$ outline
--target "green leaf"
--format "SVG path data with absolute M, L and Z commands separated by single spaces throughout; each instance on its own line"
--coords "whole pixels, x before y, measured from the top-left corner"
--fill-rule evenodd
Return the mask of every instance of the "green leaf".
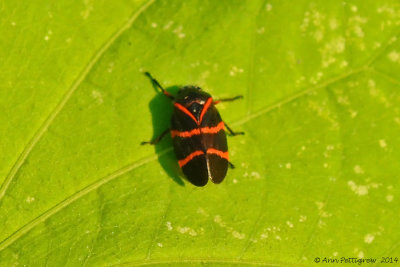
M 400 4 L 396 1 L 210 1 L 82 1 L 24 1 L 1 1 L 0 38 L 0 197 L 0 265 L 56 266 L 65 265 L 188 265 L 313 265 L 315 259 L 370 258 L 394 257 L 399 255 L 399 225 L 400 95 Z M 237 169 L 230 170 L 223 184 L 196 188 L 180 177 L 169 136 L 154 148 L 138 144 L 162 132 L 169 124 L 172 106 L 168 99 L 154 90 L 142 71 L 149 71 L 173 93 L 179 85 L 197 84 L 217 98 L 244 95 L 244 100 L 218 105 L 222 117 L 236 131 L 245 131 L 247 135 L 229 138 L 230 157 Z

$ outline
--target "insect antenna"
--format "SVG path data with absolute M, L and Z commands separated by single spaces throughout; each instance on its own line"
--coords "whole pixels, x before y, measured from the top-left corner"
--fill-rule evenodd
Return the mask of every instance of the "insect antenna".
M 154 85 L 160 89 L 162 93 L 168 97 L 168 98 L 173 99 L 174 99 L 174 96 L 173 96 L 161 86 L 159 82 L 154 78 L 152 76 L 149 72 L 144 72 L 145 75 L 152 81 L 153 85 Z

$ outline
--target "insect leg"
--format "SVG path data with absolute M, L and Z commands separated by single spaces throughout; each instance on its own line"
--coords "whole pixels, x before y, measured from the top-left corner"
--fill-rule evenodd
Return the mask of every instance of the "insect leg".
M 244 97 L 241 95 L 236 96 L 231 98 L 225 98 L 216 100 L 212 103 L 217 104 L 221 102 L 229 102 L 234 101 L 238 99 L 242 99 Z
M 152 81 L 153 85 L 154 85 L 160 89 L 162 93 L 168 97 L 168 98 L 173 99 L 174 99 L 174 97 L 160 85 L 160 83 L 154 78 L 152 76 L 149 72 L 144 72 L 145 75 Z
M 232 169 L 236 168 L 235 167 L 232 163 L 228 161 L 229 167 Z
M 231 136 L 242 135 L 246 134 L 243 132 L 234 132 L 224 121 L 224 124 L 228 131 Z
M 171 129 L 166 129 L 165 131 L 161 133 L 158 137 L 151 141 L 147 141 L 141 142 L 141 146 L 142 145 L 148 144 L 155 145 L 162 140 L 163 136 L 164 138 L 165 136 L 170 130 Z

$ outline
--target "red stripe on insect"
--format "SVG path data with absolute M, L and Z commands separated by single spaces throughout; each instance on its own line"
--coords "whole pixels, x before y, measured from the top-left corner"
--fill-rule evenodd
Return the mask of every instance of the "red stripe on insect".
M 200 150 L 196 150 L 198 151 L 195 151 L 190 154 L 185 158 L 181 160 L 178 160 L 178 163 L 181 168 L 194 158 L 196 157 L 204 154 L 204 152 Z
M 198 124 L 197 120 L 192 113 L 183 106 L 182 105 L 178 103 L 174 103 L 174 106 L 183 112 L 187 115 Z
M 173 138 L 179 136 L 177 137 L 187 138 L 191 137 L 195 135 L 199 135 L 200 134 L 200 130 L 201 129 L 197 128 L 190 131 L 182 131 L 172 130 L 171 133 L 171 137 Z
M 200 128 L 201 132 L 201 133 L 210 134 L 215 134 L 224 129 L 224 123 L 222 120 L 217 126 L 213 127 L 204 127 Z
M 206 127 L 198 128 L 188 131 L 182 131 L 172 130 L 171 133 L 171 137 L 173 138 L 179 136 L 177 137 L 187 138 L 191 137 L 195 135 L 206 134 L 215 134 L 224 129 L 224 122 L 221 121 L 217 126 L 211 127 Z
M 208 148 L 210 149 L 207 149 L 207 154 L 213 154 L 218 155 L 218 156 L 227 160 L 229 160 L 229 158 L 228 151 L 224 152 L 223 151 L 212 148 Z
M 210 97 L 211 98 L 208 98 L 204 106 L 200 116 L 199 125 L 202 121 L 203 117 L 209 108 L 213 101 L 214 100 Z

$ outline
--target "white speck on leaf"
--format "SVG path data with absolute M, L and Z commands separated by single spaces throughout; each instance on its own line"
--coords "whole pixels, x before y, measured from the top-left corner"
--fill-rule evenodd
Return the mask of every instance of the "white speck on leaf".
M 355 165 L 353 169 L 356 174 L 364 174 L 364 171 L 361 166 L 357 165 Z
M 244 239 L 246 235 L 242 233 L 236 232 L 238 231 L 233 231 L 232 233 L 233 237 L 237 238 L 238 239 Z
M 216 215 L 214 218 L 214 222 L 222 228 L 223 228 L 229 233 L 231 233 L 234 238 L 241 239 L 243 239 L 247 236 L 243 233 L 240 233 L 240 232 L 234 229 L 233 228 L 233 227 L 227 225 L 227 223 L 223 221 L 221 216 L 220 215 Z
M 350 105 L 350 104 L 349 100 L 347 96 L 343 96 L 342 95 L 338 96 L 337 100 L 340 104 L 344 105 L 348 105 L 346 106 Z
M 346 39 L 342 36 L 340 36 L 333 39 L 326 43 L 325 44 L 322 49 L 320 49 L 322 65 L 323 68 L 326 68 L 337 61 L 336 55 L 343 53 L 345 51 L 346 43 Z M 341 65 L 341 67 L 346 67 L 347 61 L 346 61 L 345 65 Z M 343 60 L 341 64 L 343 64 Z
M 316 201 L 315 204 L 317 205 L 319 216 L 325 218 L 333 216 L 331 215 L 333 214 L 326 212 L 324 208 L 325 208 L 325 204 L 324 202 Z M 320 226 L 321 228 L 324 224 L 325 226 L 325 222 L 321 221 L 320 222 Z
M 304 14 L 303 22 L 300 26 L 301 31 L 305 33 L 307 33 L 318 42 L 322 41 L 325 35 L 325 23 L 326 15 L 317 10 L 313 7 L 310 11 L 306 11 Z
M 175 23 L 173 21 L 169 21 L 165 24 L 164 29 L 167 30 Z
M 379 42 L 375 42 L 373 46 L 374 49 L 379 49 L 377 48 L 381 47 L 381 43 Z
M 266 6 L 266 11 L 268 12 L 272 10 L 272 5 L 269 3 L 267 3 Z
M 110 62 L 108 66 L 107 72 L 108 71 L 110 74 L 113 70 L 114 66 L 114 62 Z
M 368 234 L 364 236 L 364 242 L 368 244 L 372 243 L 375 237 L 373 234 Z
M 229 72 L 230 76 L 235 76 L 239 73 L 243 73 L 244 71 L 243 69 L 239 68 L 236 66 L 232 66 L 232 67 Z
M 185 37 L 187 35 L 181 30 L 183 30 L 183 26 L 181 25 L 178 26 L 178 27 L 173 30 L 173 34 L 174 32 L 178 37 L 179 38 L 181 39 Z
M 391 51 L 388 55 L 388 58 L 393 62 L 400 63 L 400 53 L 395 50 Z
M 203 208 L 198 208 L 197 211 L 197 213 L 202 215 L 206 217 L 210 216 L 209 215 Z
M 307 216 L 303 215 L 300 215 L 299 222 L 305 222 L 307 220 Z
M 256 30 L 258 34 L 263 34 L 265 32 L 265 28 L 263 27 L 260 28 Z
M 347 184 L 354 193 L 360 196 L 368 195 L 369 185 L 357 185 L 354 181 L 350 180 Z
M 90 15 L 90 13 L 91 13 L 93 9 L 93 5 L 92 0 L 84 0 L 83 2 L 85 6 L 85 11 L 84 9 L 81 13 L 82 18 L 86 20 Z
M 379 142 L 380 147 L 382 148 L 386 148 L 387 146 L 386 140 L 384 139 L 380 139 Z
M 186 226 L 184 227 L 177 226 L 176 229 L 178 230 L 176 231 L 182 234 L 186 234 L 186 233 L 190 235 L 191 236 L 197 236 L 197 232 L 193 229 L 189 227 Z
M 86 20 L 90 15 L 90 13 L 91 13 L 93 9 L 93 5 L 92 0 L 84 0 L 83 2 L 85 6 L 85 11 L 84 9 L 81 13 L 82 18 Z
M 314 37 L 318 43 L 319 42 L 322 41 L 323 37 L 324 37 L 324 33 L 322 31 L 318 30 L 314 33 Z
M 32 203 L 35 199 L 34 197 L 30 196 L 29 195 L 26 199 L 27 204 L 28 203 Z
M 260 174 L 257 172 L 253 171 L 253 173 L 252 171 L 250 175 L 256 179 L 260 179 Z
M 303 86 L 304 82 L 306 79 L 306 77 L 305 76 L 301 76 L 300 78 L 296 80 L 296 87 L 298 87 Z
M 392 202 L 394 198 L 394 196 L 390 194 L 386 196 L 386 201 L 388 202 Z
M 102 93 L 96 90 L 93 90 L 91 94 L 94 99 L 95 99 L 98 104 L 102 104 L 104 100 L 103 99 Z
M 332 18 L 331 20 L 330 18 L 329 25 L 332 31 L 333 30 L 334 30 L 338 28 L 338 22 L 336 18 Z
M 241 165 L 241 167 L 246 168 L 250 167 L 249 166 L 249 164 L 244 162 L 242 162 Z
M 366 46 L 363 39 L 365 35 L 363 28 L 364 24 L 366 24 L 368 20 L 364 17 L 362 17 L 358 15 L 354 15 L 348 19 L 347 24 L 348 26 L 346 32 L 346 39 L 357 47 L 359 50 L 364 51 L 366 47 Z
M 350 114 L 351 118 L 355 118 L 358 114 L 358 112 L 353 110 L 348 111 L 350 112 Z
M 317 222 L 319 223 L 317 224 L 319 228 L 324 228 L 322 227 L 326 226 L 326 223 L 322 220 L 321 219 Z
M 389 44 L 391 44 L 397 41 L 397 36 L 393 36 L 389 41 Z
M 195 61 L 195 62 L 190 63 L 190 66 L 193 68 L 197 67 L 201 64 L 200 63 L 199 61 Z
M 371 88 L 375 88 L 376 86 L 376 82 L 374 80 L 370 79 L 369 81 L 368 79 L 368 87 Z
M 260 236 L 261 239 L 267 239 L 268 237 L 268 233 L 262 233 Z
M 325 205 L 325 203 L 318 201 L 316 203 L 318 209 L 321 210 L 322 210 Z
M 357 258 L 364 258 L 364 254 L 363 251 L 360 251 L 357 256 L 359 257 Z
M 340 63 L 340 67 L 343 68 L 347 67 L 348 66 L 348 62 L 345 60 L 344 60 Z

